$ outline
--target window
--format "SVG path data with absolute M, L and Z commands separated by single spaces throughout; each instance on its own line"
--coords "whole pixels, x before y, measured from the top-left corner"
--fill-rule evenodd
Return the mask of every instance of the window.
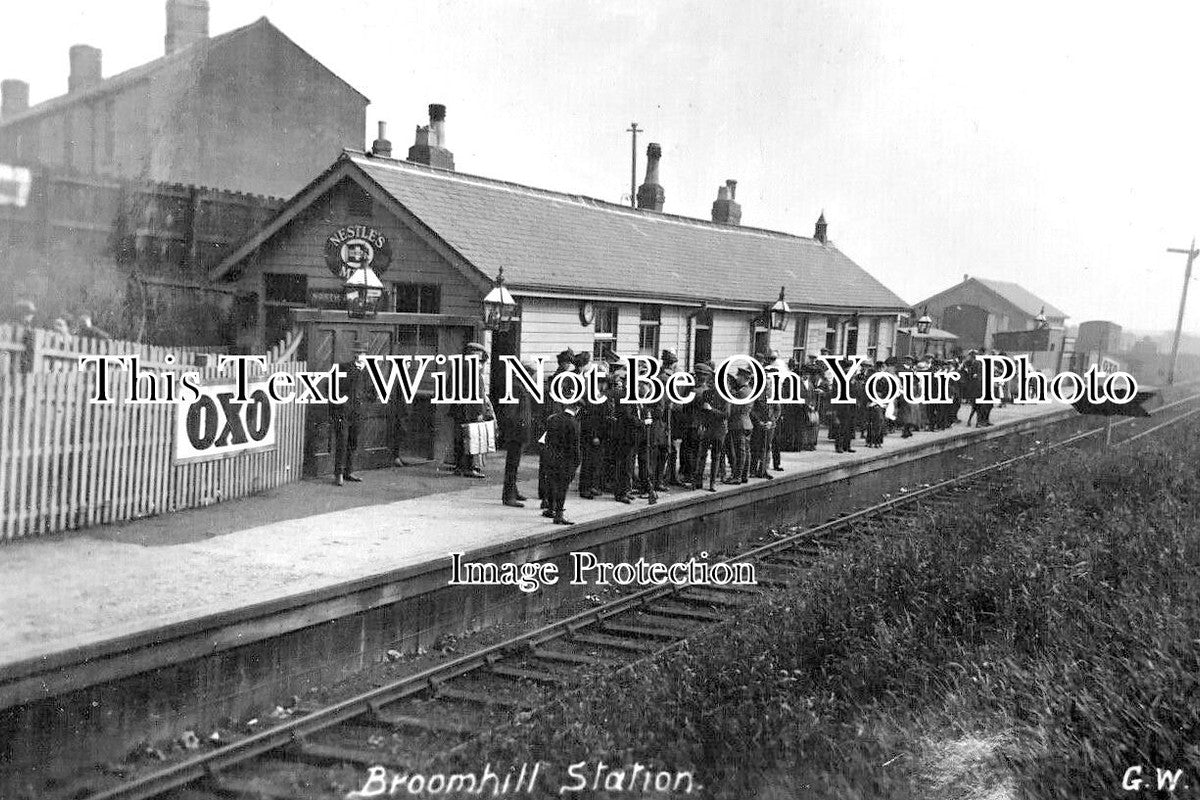
M 798 365 L 804 365 L 806 361 L 809 326 L 809 317 L 797 316 L 795 320 L 794 337 L 792 352 L 792 357 Z
M 412 313 L 435 314 L 441 313 L 440 308 L 440 286 L 436 284 L 400 283 L 394 285 L 395 301 L 395 312 Z
M 838 317 L 826 317 L 825 350 L 830 354 L 837 354 L 839 350 L 838 343 Z
M 711 312 L 704 312 L 695 316 L 693 332 L 693 352 L 692 361 L 693 365 L 710 361 L 712 357 L 712 317 Z
M 273 346 L 287 335 L 292 326 L 292 308 L 307 306 L 307 278 L 303 275 L 280 273 L 263 273 L 264 321 L 264 340 L 268 347 Z
M 617 343 L 618 310 L 616 306 L 597 306 L 595 310 L 594 327 L 593 359 L 598 360 L 603 358 L 606 353 L 616 353 Z
M 641 305 L 640 310 L 639 335 L 639 353 L 654 356 L 658 355 L 660 340 L 661 316 L 661 306 L 653 305 Z
M 373 199 L 369 193 L 356 183 L 351 183 L 347 196 L 348 211 L 349 215 L 371 217 L 374 213 L 374 206 Z
M 868 336 L 867 356 L 872 361 L 878 360 L 878 352 L 881 321 L 878 317 L 870 318 Z
M 412 355 L 436 355 L 438 351 L 439 339 L 439 328 L 435 325 L 398 325 L 396 329 L 396 349 L 399 354 Z
M 858 351 L 858 317 L 854 316 L 849 319 L 846 324 L 845 347 L 845 355 L 850 356 L 856 355 Z
M 303 305 L 307 303 L 307 280 L 305 275 L 273 273 L 264 273 L 264 295 L 267 303 L 287 303 Z
M 769 352 L 770 348 L 770 330 L 756 327 L 753 333 L 753 337 L 751 354 L 756 356 L 761 353 Z

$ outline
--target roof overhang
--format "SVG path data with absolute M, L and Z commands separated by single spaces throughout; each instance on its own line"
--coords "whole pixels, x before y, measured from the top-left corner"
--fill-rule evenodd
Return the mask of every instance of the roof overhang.
M 492 285 L 492 278 L 467 260 L 399 202 L 344 154 L 329 168 L 291 199 L 264 227 L 241 244 L 208 274 L 212 281 L 225 280 L 227 275 L 262 247 L 307 209 L 344 180 L 351 180 L 387 209 L 435 251 L 457 269 L 483 293 Z

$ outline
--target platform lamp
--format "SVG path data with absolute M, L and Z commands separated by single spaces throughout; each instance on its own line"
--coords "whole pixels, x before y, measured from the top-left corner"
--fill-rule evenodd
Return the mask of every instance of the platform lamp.
M 501 331 L 507 329 L 516 318 L 518 305 L 511 293 L 504 285 L 503 274 L 503 268 L 501 267 L 493 288 L 484 298 L 482 302 L 484 324 L 487 329 L 494 331 Z
M 1035 318 L 1036 325 L 1038 330 L 1043 330 L 1048 328 L 1049 324 L 1044 310 L 1044 306 L 1042 306 L 1038 314 Z
M 932 320 L 927 311 L 927 306 L 924 306 L 922 316 L 916 321 L 916 329 L 919 334 L 923 336 L 927 336 L 932 326 Z M 923 350 L 923 354 L 927 353 L 929 345 L 928 339 L 926 339 Z M 910 343 L 911 345 L 911 336 Z
M 345 281 L 344 292 L 348 314 L 351 318 L 363 318 L 376 316 L 378 303 L 383 294 L 383 284 L 370 267 L 365 266 L 352 271 Z
M 786 330 L 791 313 L 791 309 L 785 299 L 785 287 L 781 286 L 778 299 L 769 309 L 768 317 L 770 329 L 778 331 Z

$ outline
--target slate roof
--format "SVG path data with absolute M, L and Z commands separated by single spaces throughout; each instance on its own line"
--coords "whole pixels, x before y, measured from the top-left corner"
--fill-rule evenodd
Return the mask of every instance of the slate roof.
M 1037 316 L 1044 306 L 1046 316 L 1052 318 L 1056 317 L 1065 319 L 1068 315 L 1062 310 L 1043 300 L 1018 284 L 1010 282 L 981 278 L 971 277 L 1030 316 Z
M 760 306 L 775 300 L 783 284 L 791 306 L 907 311 L 905 302 L 832 245 L 824 245 L 812 239 L 771 231 L 723 224 L 632 208 L 582 196 L 560 193 L 348 151 L 344 156 L 490 280 L 503 266 L 506 282 L 514 289 L 635 296 Z
M 37 117 L 82 102 L 87 102 L 99 96 L 123 89 L 153 76 L 166 68 L 181 64 L 187 59 L 197 58 L 217 46 L 243 35 L 257 27 L 267 27 L 279 35 L 288 38 L 264 16 L 254 22 L 218 35 L 206 38 L 175 52 L 109 77 L 86 89 L 58 96 L 29 107 L 24 111 L 6 118 L 0 124 L 0 128 Z M 363 94 L 330 71 L 336 78 L 357 94 L 367 99 Z

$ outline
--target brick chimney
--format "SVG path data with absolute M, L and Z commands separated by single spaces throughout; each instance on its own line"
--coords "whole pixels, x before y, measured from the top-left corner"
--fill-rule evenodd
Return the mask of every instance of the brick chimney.
M 378 121 L 378 138 L 371 144 L 371 154 L 375 156 L 387 157 L 390 158 L 392 154 L 392 145 L 386 136 L 386 121 Z
M 29 84 L 23 81 L 14 79 L 6 79 L 0 82 L 0 119 L 7 119 L 27 110 L 29 97 Z
M 164 40 L 166 55 L 173 54 L 193 44 L 208 38 L 209 32 L 209 0 L 166 0 L 166 34 Z
M 825 219 L 823 211 L 822 211 L 815 225 L 814 237 L 813 238 L 820 243 L 825 244 L 828 242 L 827 233 L 827 223 Z
M 413 162 L 449 170 L 455 170 L 453 155 L 445 146 L 446 140 L 445 120 L 446 106 L 439 104 L 432 104 L 428 106 L 430 121 L 429 126 L 417 126 L 414 145 L 408 150 L 408 160 Z
M 726 186 L 719 187 L 717 200 L 712 205 L 712 221 L 719 223 L 739 226 L 741 217 L 741 206 L 735 200 L 737 180 L 726 180 Z
M 69 57 L 70 67 L 68 83 L 68 93 L 74 93 L 98 85 L 102 80 L 102 54 L 100 49 L 86 45 L 80 44 L 69 47 Z
M 647 150 L 647 164 L 645 181 L 639 188 L 637 192 L 637 208 L 647 210 L 662 211 L 665 199 L 665 192 L 659 181 L 659 164 L 662 154 L 661 146 L 657 143 L 649 143 Z

